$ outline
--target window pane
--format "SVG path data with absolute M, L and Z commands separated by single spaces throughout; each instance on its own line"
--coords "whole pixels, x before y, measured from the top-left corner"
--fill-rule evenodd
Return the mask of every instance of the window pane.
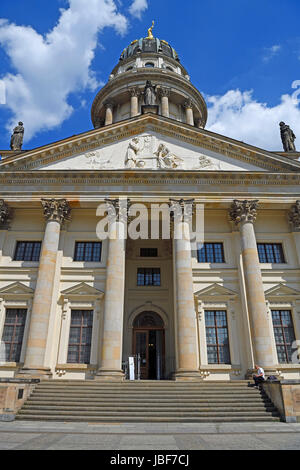
M 20 360 L 21 349 L 23 340 L 25 324 L 27 309 L 8 309 L 7 308 L 2 337 L 2 340 L 5 344 L 5 361 L 10 362 L 19 362 Z
M 292 360 L 292 355 L 294 351 L 292 349 L 292 345 L 295 340 L 295 335 L 291 312 L 285 310 L 281 311 L 274 310 L 276 311 L 272 311 L 272 316 L 275 340 L 278 358 L 278 363 L 290 363 Z
M 14 260 L 21 261 L 39 261 L 41 248 L 41 242 L 17 242 L 17 244 L 15 252 Z
M 230 364 L 229 342 L 228 337 L 227 318 L 226 311 L 205 311 L 206 336 L 207 346 L 208 363 Z
M 259 258 L 260 263 L 285 263 L 285 261 L 283 251 L 282 244 L 264 243 L 258 243 L 257 246 Z
M 76 261 L 97 262 L 101 262 L 102 242 L 76 242 L 75 246 L 75 250 L 74 259 Z
M 67 360 L 68 363 L 77 363 L 90 364 L 90 357 L 92 334 L 93 311 L 77 310 L 72 310 L 71 315 L 71 321 L 69 337 L 68 357 Z
M 205 243 L 202 247 L 198 249 L 198 262 L 217 263 L 224 263 L 225 261 L 224 257 L 223 244 L 221 243 Z

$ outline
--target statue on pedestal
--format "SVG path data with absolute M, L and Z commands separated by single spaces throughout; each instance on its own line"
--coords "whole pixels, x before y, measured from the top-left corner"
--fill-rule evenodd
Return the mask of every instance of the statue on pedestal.
M 155 106 L 156 104 L 156 86 L 154 85 L 152 85 L 151 81 L 147 80 L 146 85 L 144 91 L 144 101 L 146 106 Z
M 290 127 L 283 122 L 280 122 L 281 140 L 282 138 L 283 147 L 285 152 L 296 152 L 296 150 L 294 142 L 296 138 L 295 134 L 294 133 L 290 128 Z
M 11 150 L 18 151 L 22 150 L 23 140 L 24 134 L 24 130 L 23 123 L 21 122 L 19 122 L 17 127 L 14 128 L 13 135 L 12 134 L 11 139 L 10 146 Z

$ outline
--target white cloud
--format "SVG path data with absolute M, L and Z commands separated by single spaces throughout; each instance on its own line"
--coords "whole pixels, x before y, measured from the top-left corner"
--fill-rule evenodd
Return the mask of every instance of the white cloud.
M 281 45 L 274 45 L 272 46 L 264 49 L 264 53 L 263 60 L 264 62 L 268 62 L 280 52 L 282 48 Z
M 300 112 L 299 101 L 292 96 L 288 95 L 283 95 L 279 104 L 272 107 L 265 103 L 260 103 L 253 98 L 253 91 L 230 90 L 222 96 L 207 96 L 206 100 L 208 104 L 208 122 L 206 128 L 210 131 L 224 135 L 267 150 L 273 150 L 277 151 L 282 150 L 282 146 L 279 128 L 279 122 L 284 121 L 292 128 L 299 141 L 298 148 L 300 151 Z
M 56 26 L 45 36 L 41 35 L 31 27 L 21 26 L 10 23 L 6 20 L 0 18 L 0 44 L 9 56 L 12 66 L 16 70 L 15 74 L 8 73 L 0 78 L 5 87 L 7 107 L 12 111 L 12 119 L 6 124 L 9 133 L 20 119 L 25 123 L 25 141 L 29 140 L 39 131 L 53 128 L 59 125 L 72 114 L 73 109 L 68 102 L 68 97 L 72 93 L 89 89 L 95 90 L 99 84 L 91 67 L 97 45 L 98 35 L 105 27 L 111 27 L 121 34 L 127 30 L 127 19 L 118 11 L 114 0 L 88 0 L 88 6 L 86 0 L 68 0 L 69 8 L 60 10 L 60 17 Z
M 129 9 L 130 14 L 135 17 L 140 18 L 141 18 L 141 14 L 148 8 L 148 4 L 147 0 L 134 0 Z

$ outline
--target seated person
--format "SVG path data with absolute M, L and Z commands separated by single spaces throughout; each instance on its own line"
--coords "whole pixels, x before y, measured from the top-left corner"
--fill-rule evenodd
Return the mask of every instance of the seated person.
M 255 365 L 255 367 L 257 370 L 257 375 L 253 375 L 253 378 L 255 383 L 255 387 L 257 387 L 258 388 L 261 383 L 265 381 L 265 374 L 264 369 L 257 365 Z

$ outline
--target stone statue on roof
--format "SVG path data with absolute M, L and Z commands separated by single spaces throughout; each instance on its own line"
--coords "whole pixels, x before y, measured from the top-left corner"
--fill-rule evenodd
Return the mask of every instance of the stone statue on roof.
M 290 127 L 283 122 L 280 122 L 281 140 L 282 138 L 283 147 L 285 152 L 296 152 L 296 149 L 294 141 L 295 141 L 296 137 L 294 133 L 290 128 Z
M 22 150 L 23 140 L 24 134 L 24 130 L 23 123 L 19 121 L 18 126 L 15 127 L 12 135 L 11 138 L 10 146 L 11 150 L 18 151 Z

